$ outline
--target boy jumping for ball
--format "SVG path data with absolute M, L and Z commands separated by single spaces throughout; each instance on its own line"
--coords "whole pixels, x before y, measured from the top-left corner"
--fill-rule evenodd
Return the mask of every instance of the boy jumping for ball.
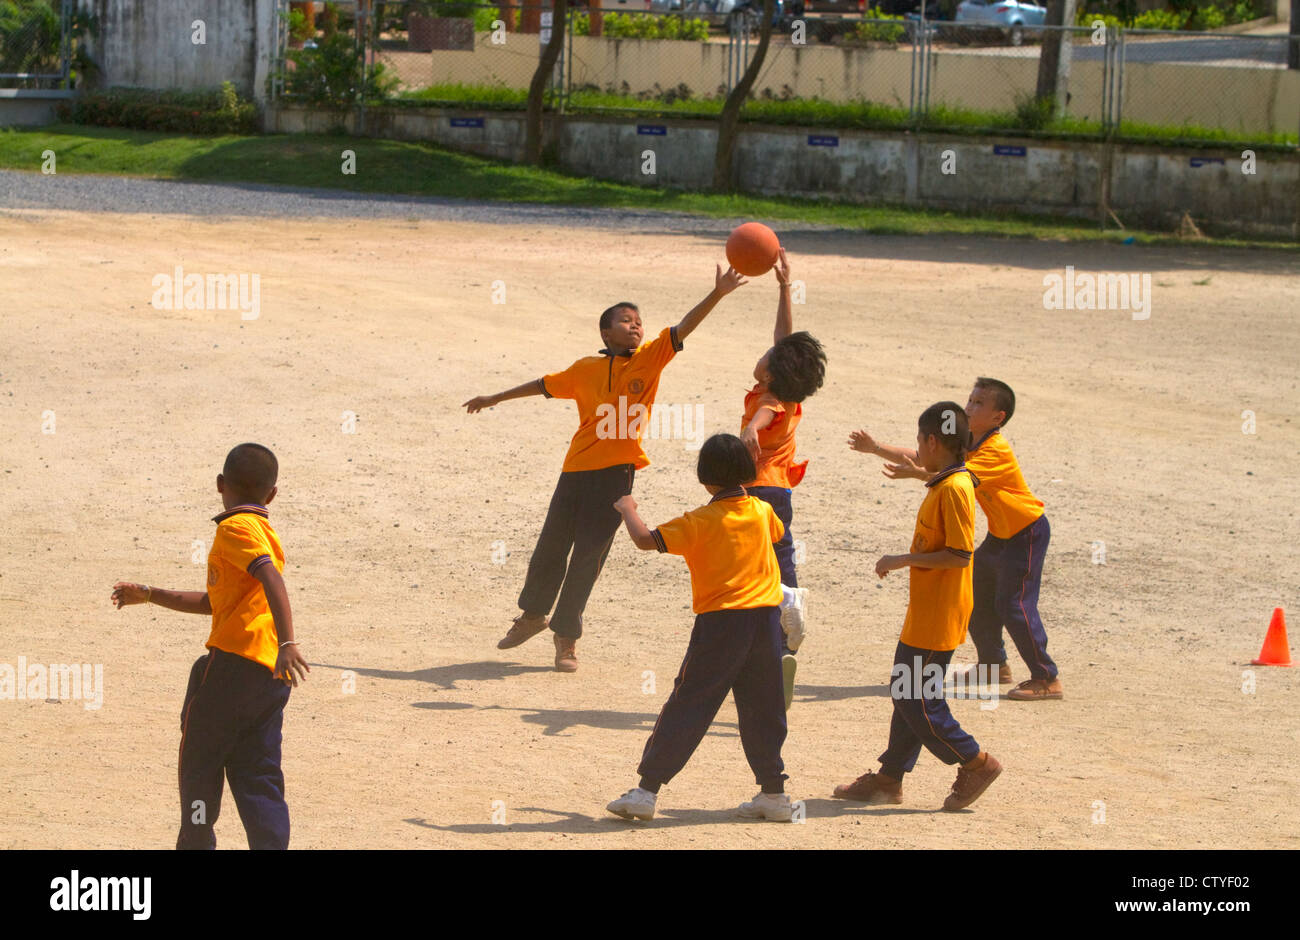
M 1032 676 L 1008 692 L 1006 698 L 1017 701 L 1062 700 L 1063 688 L 1056 665 L 1047 652 L 1047 636 L 1037 608 L 1044 560 L 1051 532 L 1042 502 L 1029 490 L 1013 450 L 1001 432 L 1015 411 L 1015 394 L 1007 384 L 994 378 L 978 377 L 965 408 L 973 441 L 965 462 L 981 482 L 974 493 L 988 520 L 988 535 L 974 554 L 974 604 L 968 629 L 977 651 L 977 675 L 997 669 L 1000 683 L 1012 682 L 1002 635 L 1004 625 Z M 877 445 L 864 431 L 855 433 L 855 449 L 897 461 L 886 466 L 886 476 L 928 479 L 929 473 L 915 463 L 915 452 L 903 448 Z
M 880 579 L 901 568 L 910 567 L 908 607 L 891 674 L 892 717 L 887 748 L 879 757 L 881 769 L 834 788 L 834 797 L 871 803 L 902 803 L 902 777 L 913 769 L 923 745 L 946 764 L 959 764 L 958 775 L 942 808 L 956 811 L 972 804 L 1002 771 L 1001 764 L 960 727 L 944 700 L 943 679 L 954 650 L 963 642 L 972 605 L 971 558 L 973 548 L 976 480 L 963 461 L 969 431 L 962 407 L 952 402 L 941 402 L 927 408 L 918 419 L 916 462 L 930 472 L 926 495 L 918 512 L 910 553 L 880 557 L 875 570 Z
M 128 582 L 115 583 L 111 598 L 118 608 L 148 602 L 179 612 L 210 615 L 212 624 L 206 652 L 192 667 L 182 712 L 178 773 L 182 809 L 177 849 L 213 849 L 217 846 L 213 828 L 219 814 L 225 774 L 252 849 L 287 849 L 291 829 L 281 766 L 282 720 L 291 689 L 311 671 L 295 640 L 288 595 L 281 573 L 285 559 L 279 538 L 268 522 L 267 507 L 277 493 L 278 464 L 271 450 L 251 442 L 231 449 L 216 483 L 225 511 L 213 518 L 218 525 L 208 557 L 207 592 L 177 592 Z
M 782 625 L 784 632 L 782 666 L 785 708 L 792 702 L 797 661 L 794 656 L 806 635 L 804 619 L 806 590 L 798 586 L 794 556 L 791 493 L 804 477 L 808 461 L 795 462 L 795 431 L 803 415 L 802 402 L 823 386 L 826 358 L 820 343 L 807 332 L 794 332 L 791 299 L 790 266 L 783 248 L 774 269 L 779 291 L 773 346 L 760 359 L 754 369 L 755 386 L 745 396 L 741 438 L 755 460 L 758 474 L 748 492 L 771 505 L 786 530 L 775 548 L 783 586 Z
M 596 355 L 580 359 L 564 371 L 548 375 L 494 395 L 476 397 L 463 404 L 470 415 L 508 400 L 538 395 L 576 401 L 580 425 L 572 439 L 517 603 L 522 612 L 496 647 L 506 649 L 517 647 L 549 626 L 554 633 L 555 669 L 564 672 L 577 671 L 576 640 L 581 637 L 583 611 L 607 556 L 621 520 L 612 506 L 617 498 L 631 493 L 635 471 L 649 465 L 640 441 L 658 388 L 660 374 L 689 336 L 725 295 L 746 282 L 733 268 L 716 269 L 714 289 L 675 326 L 664 329 L 653 341 L 645 343 L 640 313 L 635 304 L 621 301 L 603 312 L 598 324 L 605 347 Z
M 707 731 L 729 691 L 734 695 L 742 746 L 761 792 L 738 809 L 741 816 L 791 822 L 794 807 L 784 791 L 785 776 L 781 750 L 787 731 L 781 684 L 781 585 L 773 544 L 781 539 L 785 528 L 769 504 L 747 493 L 744 485 L 754 480 L 756 469 L 747 447 L 733 435 L 717 434 L 705 441 L 698 458 L 697 477 L 713 497 L 708 503 L 651 531 L 640 518 L 631 495 L 621 497 L 615 504 L 636 547 L 683 556 L 690 570 L 695 623 L 682 665 L 642 755 L 639 784 L 606 806 L 611 813 L 627 818 L 652 819 L 659 789 L 684 767 Z

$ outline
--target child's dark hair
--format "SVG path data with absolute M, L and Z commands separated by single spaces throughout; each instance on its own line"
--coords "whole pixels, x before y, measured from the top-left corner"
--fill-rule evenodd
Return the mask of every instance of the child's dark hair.
M 1001 425 L 1002 426 L 1009 422 L 1015 410 L 1015 395 L 1010 386 L 999 380 L 986 377 L 978 377 L 975 383 L 974 388 L 992 392 L 995 398 L 995 408 L 1006 413 Z
M 272 451 L 261 445 L 253 443 L 244 443 L 233 448 L 226 457 L 222 472 L 227 484 L 238 495 L 252 499 L 264 499 L 276 485 L 278 474 L 278 462 Z
M 820 343 L 805 330 L 790 334 L 775 344 L 770 353 L 768 367 L 771 377 L 768 387 L 772 395 L 784 402 L 801 402 L 818 390 L 824 382 L 826 356 Z
M 969 429 L 968 420 L 964 410 L 960 405 L 950 401 L 943 401 L 928 407 L 918 419 L 918 430 L 922 436 L 936 435 L 943 447 L 951 452 L 956 459 L 963 459 L 969 444 Z
M 631 309 L 639 314 L 639 308 L 634 304 L 630 302 L 619 302 L 603 311 L 600 317 L 599 324 L 599 329 L 604 330 L 610 328 L 613 318 L 618 311 L 622 309 Z
M 716 486 L 727 489 L 752 483 L 757 474 L 755 463 L 748 449 L 739 438 L 732 434 L 720 433 L 707 438 L 700 451 L 697 466 L 697 475 L 700 483 L 707 486 Z

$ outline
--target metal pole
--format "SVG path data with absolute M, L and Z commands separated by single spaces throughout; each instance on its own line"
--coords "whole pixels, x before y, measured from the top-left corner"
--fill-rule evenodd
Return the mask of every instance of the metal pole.
M 1124 73 L 1126 61 L 1126 42 L 1123 26 L 1117 28 L 1119 38 L 1118 51 L 1118 81 L 1114 108 L 1115 118 L 1114 127 L 1116 134 L 1122 130 L 1123 94 Z

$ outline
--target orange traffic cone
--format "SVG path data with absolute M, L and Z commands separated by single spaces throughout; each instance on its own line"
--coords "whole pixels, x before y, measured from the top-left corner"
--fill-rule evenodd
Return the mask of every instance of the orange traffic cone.
M 1292 666 L 1288 643 L 1283 609 L 1279 607 L 1274 610 L 1266 636 L 1259 657 L 1252 660 L 1252 664 L 1259 665 Z

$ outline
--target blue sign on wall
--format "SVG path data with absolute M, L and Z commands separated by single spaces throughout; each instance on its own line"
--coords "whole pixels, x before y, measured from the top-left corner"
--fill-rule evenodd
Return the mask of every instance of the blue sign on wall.
M 1194 168 L 1213 164 L 1224 165 L 1224 158 L 1212 158 L 1194 157 L 1190 159 L 1190 166 Z
M 638 124 L 637 129 L 638 135 L 666 136 L 667 128 L 663 125 L 650 125 Z
M 811 146 L 837 147 L 839 143 L 838 136 L 834 135 L 809 135 L 808 140 L 808 145 Z
M 1025 146 L 1003 145 L 995 145 L 993 151 L 995 155 L 1023 157 L 1026 156 L 1027 151 Z
M 484 118 L 451 118 L 450 123 L 452 127 L 471 127 L 480 128 L 484 127 Z

